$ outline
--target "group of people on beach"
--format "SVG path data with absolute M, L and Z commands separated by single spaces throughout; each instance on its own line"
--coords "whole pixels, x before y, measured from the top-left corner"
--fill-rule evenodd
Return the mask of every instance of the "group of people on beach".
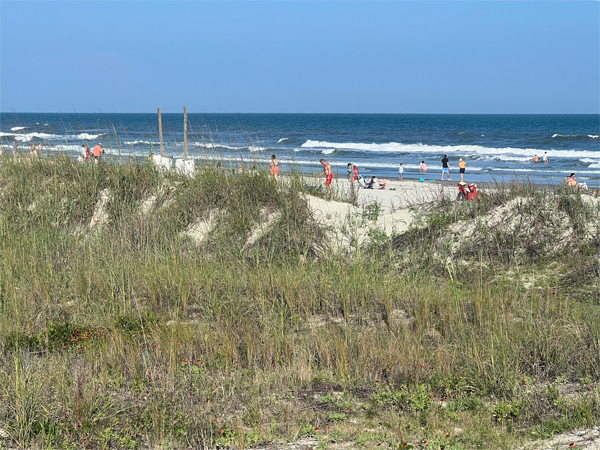
M 36 146 L 34 142 L 32 140 L 29 149 L 29 156 L 35 158 L 39 157 L 43 149 L 43 145 L 44 144 L 40 143 Z M 18 143 L 16 139 L 13 139 L 12 147 L 13 153 L 15 156 L 17 154 L 19 147 Z M 0 153 L 1 155 L 1 150 Z
M 82 144 L 82 152 L 80 156 L 84 161 L 87 164 L 91 156 L 92 156 L 95 164 L 99 164 L 101 156 L 105 153 L 102 147 L 100 142 L 92 149 L 94 150 L 90 151 L 90 147 Z
M 450 176 L 450 166 L 449 159 L 447 154 L 445 154 L 441 161 L 442 167 L 442 173 L 441 180 L 444 181 L 444 175 L 446 175 L 447 180 L 451 181 Z M 460 157 L 458 162 L 460 177 L 462 183 L 465 174 L 467 163 Z M 419 162 L 419 168 L 421 173 L 426 173 L 428 169 L 426 164 L 423 160 Z M 399 178 L 402 182 L 405 171 L 403 164 L 404 163 L 400 163 L 398 171 L 399 173 Z

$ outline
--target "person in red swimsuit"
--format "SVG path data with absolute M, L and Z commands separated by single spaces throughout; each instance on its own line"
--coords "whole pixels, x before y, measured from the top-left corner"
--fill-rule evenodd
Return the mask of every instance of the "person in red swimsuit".
M 276 182 L 278 181 L 278 175 L 279 169 L 278 165 L 279 163 L 276 157 L 276 155 L 272 155 L 270 163 L 270 172 Z
M 321 157 L 320 162 L 324 168 L 322 172 L 318 175 L 318 179 L 319 178 L 323 175 L 325 175 L 325 182 L 327 189 L 329 193 L 331 189 L 331 183 L 333 178 L 333 174 L 331 169 L 331 165 L 326 161 L 322 158 Z

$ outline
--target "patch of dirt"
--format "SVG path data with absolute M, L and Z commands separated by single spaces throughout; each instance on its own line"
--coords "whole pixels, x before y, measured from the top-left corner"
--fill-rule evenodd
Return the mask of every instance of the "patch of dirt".
M 576 448 L 584 450 L 600 450 L 600 425 L 592 428 L 587 428 L 557 435 L 550 439 L 542 441 L 536 441 L 528 444 L 517 450 L 550 450 Z

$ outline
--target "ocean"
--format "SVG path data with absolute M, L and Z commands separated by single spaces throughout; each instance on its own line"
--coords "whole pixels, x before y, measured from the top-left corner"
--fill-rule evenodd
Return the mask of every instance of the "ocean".
M 338 175 L 345 177 L 347 163 L 353 163 L 367 176 L 376 175 L 381 178 L 397 177 L 399 164 L 404 163 L 406 179 L 439 179 L 441 174 L 441 160 L 444 154 L 449 154 L 452 180 L 458 179 L 458 159 L 463 158 L 467 163 L 465 181 L 510 181 L 516 178 L 541 183 L 558 183 L 575 171 L 578 180 L 594 186 L 600 184 L 600 115 L 439 115 L 417 114 L 208 114 L 188 113 L 188 157 L 196 160 L 196 164 L 221 162 L 232 167 L 242 164 L 247 168 L 267 164 L 272 154 L 277 156 L 284 171 L 293 168 L 310 173 L 321 171 L 319 159 L 323 158 L 330 162 Z M 65 154 L 77 158 L 83 145 L 94 145 L 101 142 L 109 159 L 125 161 L 130 157 L 146 158 L 149 153 L 160 153 L 157 114 L 1 113 L 0 118 L 0 143 L 5 151 L 11 150 L 14 138 L 18 143 L 20 152 L 26 153 L 31 142 L 44 144 L 44 152 Z M 183 114 L 163 114 L 162 118 L 165 155 L 179 158 L 184 154 Z M 427 162 L 428 172 L 424 175 L 419 170 L 419 161 Z M 541 163 L 544 152 L 548 157 L 548 164 Z M 533 163 L 534 155 L 538 155 L 540 163 Z

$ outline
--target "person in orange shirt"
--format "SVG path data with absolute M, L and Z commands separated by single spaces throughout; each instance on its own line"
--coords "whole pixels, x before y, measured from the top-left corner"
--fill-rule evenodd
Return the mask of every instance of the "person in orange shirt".
M 104 152 L 104 151 L 101 146 L 101 143 L 98 143 L 93 149 L 93 154 L 95 162 L 95 164 L 98 164 L 100 159 L 100 157 Z
M 461 180 L 462 183 L 464 175 L 465 171 L 465 168 L 467 164 L 466 161 L 465 163 L 461 157 L 459 160 L 459 169 Z
M 534 162 L 534 163 L 538 163 L 538 156 L 536 155 L 534 155 L 534 160 L 533 158 Z

